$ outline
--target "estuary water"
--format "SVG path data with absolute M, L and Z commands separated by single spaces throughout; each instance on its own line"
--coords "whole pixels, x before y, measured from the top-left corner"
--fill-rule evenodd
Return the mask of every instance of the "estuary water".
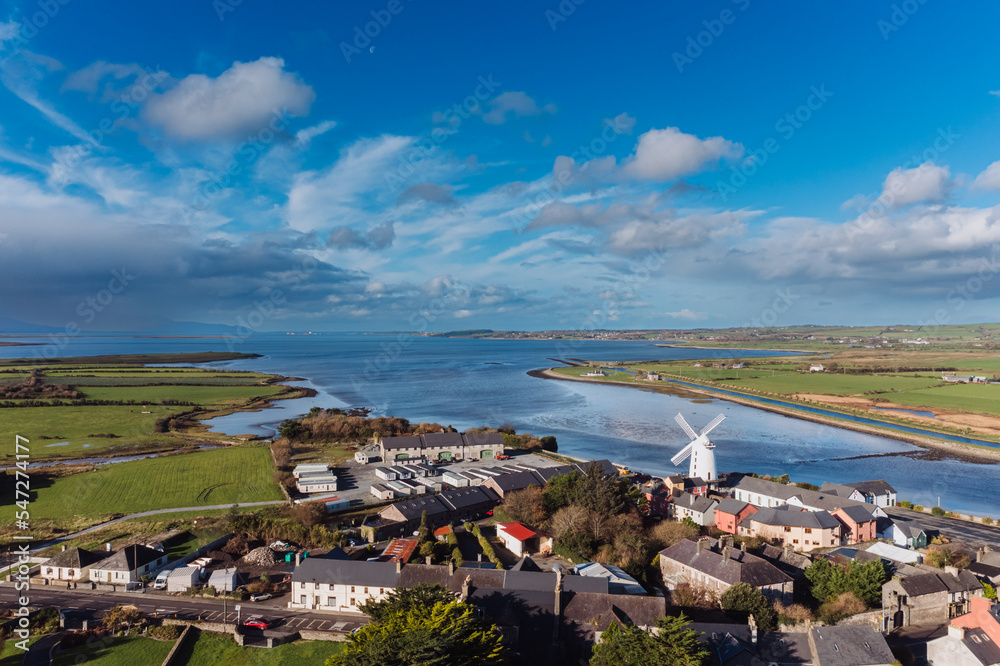
M 716 399 L 681 397 L 641 389 L 534 378 L 527 371 L 556 365 L 552 358 L 615 361 L 697 358 L 746 358 L 772 354 L 756 351 L 704 350 L 659 347 L 649 342 L 470 340 L 400 335 L 337 334 L 308 336 L 256 334 L 234 345 L 218 338 L 81 337 L 69 339 L 62 350 L 48 347 L 0 347 L 0 357 L 213 351 L 230 350 L 261 354 L 261 358 L 210 364 L 216 367 L 278 373 L 304 379 L 294 384 L 315 388 L 317 397 L 278 402 L 279 407 L 215 419 L 210 424 L 221 433 L 271 435 L 280 420 L 302 414 L 312 406 L 370 407 L 375 414 L 401 416 L 413 422 L 435 422 L 460 428 L 509 423 L 520 432 L 556 436 L 560 453 L 583 458 L 607 458 L 639 471 L 661 475 L 678 472 L 668 459 L 688 442 L 672 418 L 680 411 L 697 430 L 721 412 L 727 419 L 712 433 L 719 470 L 791 475 L 794 480 L 819 484 L 885 478 L 898 490 L 900 498 L 926 505 L 942 505 L 951 510 L 995 516 L 1000 512 L 996 499 L 1000 484 L 1000 464 L 928 458 L 922 449 L 904 442 L 822 425 Z

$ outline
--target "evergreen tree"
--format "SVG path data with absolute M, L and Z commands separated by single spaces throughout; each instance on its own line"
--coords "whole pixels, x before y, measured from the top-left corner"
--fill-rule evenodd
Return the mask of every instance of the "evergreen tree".
M 595 666 L 700 666 L 705 663 L 709 653 L 698 640 L 695 632 L 688 628 L 688 620 L 682 615 L 678 617 L 660 617 L 657 622 L 658 631 L 655 635 L 634 626 L 623 627 L 614 623 L 602 634 L 601 643 L 594 647 L 590 665 Z
M 761 590 L 741 582 L 730 587 L 722 596 L 720 600 L 723 610 L 747 612 L 752 615 L 759 629 L 765 631 L 773 631 L 777 629 L 777 615 L 773 607 Z

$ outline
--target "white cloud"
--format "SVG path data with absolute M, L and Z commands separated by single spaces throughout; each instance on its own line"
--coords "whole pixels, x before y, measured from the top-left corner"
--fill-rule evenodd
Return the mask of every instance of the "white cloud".
M 314 126 L 300 130 L 296 134 L 296 144 L 300 146 L 308 145 L 313 139 L 333 129 L 337 126 L 337 122 L 326 120 Z
M 543 114 L 554 114 L 558 110 L 554 104 L 548 104 L 540 108 L 536 101 L 524 92 L 507 91 L 491 99 L 488 103 L 490 110 L 482 115 L 484 122 L 497 125 L 505 123 L 511 117 L 539 116 Z
M 313 89 L 301 81 L 298 76 L 284 70 L 284 62 L 281 58 L 264 57 L 254 62 L 246 63 L 238 62 L 214 79 L 201 74 L 189 75 L 164 94 L 150 96 L 142 116 L 151 124 L 162 128 L 165 133 L 175 138 L 188 141 L 206 141 L 239 139 L 262 129 L 282 114 L 298 117 L 307 115 L 315 98 Z
M 712 168 L 719 160 L 740 158 L 744 151 L 743 146 L 720 137 L 712 137 L 703 140 L 694 135 L 684 133 L 675 127 L 669 127 L 662 130 L 653 129 L 641 135 L 633 157 L 626 161 L 623 171 L 628 175 L 641 180 L 664 182 Z
M 973 183 L 973 187 L 977 189 L 992 190 L 1000 189 L 1000 161 L 996 161 L 989 165 L 983 172 L 978 175 Z
M 109 63 L 103 60 L 95 62 L 88 66 L 69 75 L 62 85 L 62 91 L 72 90 L 92 94 L 97 92 L 100 82 L 106 77 L 110 76 L 117 80 L 121 80 L 134 76 L 144 75 L 147 71 L 137 64 L 123 64 Z
M 12 20 L 8 22 L 0 22 L 0 46 L 5 41 L 14 39 L 18 34 L 20 29 L 20 25 Z
M 900 208 L 916 203 L 939 203 L 946 199 L 951 187 L 950 171 L 947 166 L 939 167 L 930 160 L 917 167 L 910 169 L 896 168 L 888 175 L 883 184 L 883 191 L 880 199 L 895 208 Z
M 705 320 L 708 316 L 707 313 L 697 312 L 691 310 L 687 308 L 681 309 L 683 310 L 672 312 L 664 312 L 663 314 L 668 317 L 675 319 L 681 319 L 693 321 Z

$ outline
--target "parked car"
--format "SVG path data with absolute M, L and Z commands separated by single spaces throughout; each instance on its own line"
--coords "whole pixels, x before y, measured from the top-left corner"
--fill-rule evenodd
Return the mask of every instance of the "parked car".
M 243 622 L 243 626 L 258 628 L 263 630 L 273 626 L 274 622 L 261 616 L 252 616 Z
M 267 600 L 272 598 L 272 594 L 268 593 L 255 593 L 250 596 L 250 601 L 254 602 Z

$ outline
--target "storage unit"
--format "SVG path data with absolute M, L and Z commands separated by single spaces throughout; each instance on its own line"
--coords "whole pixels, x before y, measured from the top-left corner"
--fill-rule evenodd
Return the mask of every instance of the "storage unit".
M 207 585 L 214 588 L 219 592 L 226 591 L 233 591 L 237 585 L 237 571 L 234 567 L 229 569 L 220 569 L 212 572 L 209 578 Z
M 407 486 L 410 490 L 410 495 L 419 495 L 427 492 L 427 487 L 421 483 L 419 483 L 419 479 L 405 480 L 400 480 L 396 482 Z
M 382 480 L 391 481 L 397 479 L 397 470 L 394 468 L 382 467 L 378 467 L 375 471 L 376 476 Z
M 422 484 L 432 492 L 438 492 L 442 491 L 444 485 L 441 480 L 436 478 L 418 477 L 412 481 Z
M 187 566 L 174 569 L 169 575 L 167 579 L 166 592 L 181 592 L 185 591 L 190 587 L 198 585 L 200 581 L 200 568 L 196 566 Z
M 394 499 L 395 493 L 393 490 L 382 484 L 373 484 L 370 489 L 371 494 L 381 500 L 389 500 Z
M 296 466 L 293 470 L 293 476 L 297 479 L 304 475 L 311 474 L 326 474 L 330 472 L 331 468 L 331 463 L 303 463 Z
M 407 496 L 411 494 L 412 489 L 407 485 L 399 481 L 390 481 L 385 484 L 386 485 L 393 490 L 394 490 L 397 496 Z
M 442 480 L 446 483 L 455 487 L 466 487 L 470 485 L 470 480 L 466 477 L 457 472 L 448 470 L 442 476 Z

